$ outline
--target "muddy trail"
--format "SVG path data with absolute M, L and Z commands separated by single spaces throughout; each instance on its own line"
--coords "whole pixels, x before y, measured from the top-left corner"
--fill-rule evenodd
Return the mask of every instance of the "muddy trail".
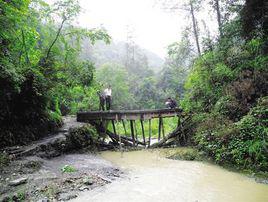
M 62 149 L 66 147 L 66 136 L 71 128 L 84 126 L 76 121 L 75 117 L 69 116 L 64 118 L 64 125 L 55 133 L 41 140 L 32 143 L 26 146 L 14 147 L 6 148 L 5 151 L 13 158 L 9 165 L 1 170 L 0 181 L 0 201 L 66 201 L 78 196 L 80 192 L 93 189 L 111 182 L 120 176 L 122 173 L 118 168 L 108 161 L 95 154 L 87 152 L 79 152 L 75 151 L 72 153 L 64 153 Z

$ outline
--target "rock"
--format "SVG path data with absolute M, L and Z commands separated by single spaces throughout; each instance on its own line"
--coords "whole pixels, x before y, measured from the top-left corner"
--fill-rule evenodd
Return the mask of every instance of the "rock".
M 67 201 L 73 199 L 77 197 L 77 194 L 73 193 L 61 193 L 59 197 L 59 200 L 62 201 Z
M 85 186 L 83 186 L 79 188 L 79 191 L 89 190 L 89 188 Z
M 121 177 L 117 174 L 113 173 L 113 176 L 116 177 Z
M 23 184 L 25 184 L 27 182 L 28 178 L 20 178 L 9 182 L 9 185 L 12 186 L 17 186 Z
M 87 177 L 83 179 L 83 183 L 86 185 L 91 185 L 95 182 L 89 177 Z
M 111 183 L 112 182 L 111 179 L 104 177 L 100 177 L 102 180 L 108 183 Z
M 38 200 L 38 202 L 50 202 L 50 201 L 46 196 L 45 198 Z

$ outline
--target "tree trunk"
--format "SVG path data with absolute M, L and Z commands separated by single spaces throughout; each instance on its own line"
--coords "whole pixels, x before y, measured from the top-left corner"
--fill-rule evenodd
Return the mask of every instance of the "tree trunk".
M 52 43 L 48 49 L 46 56 L 45 61 L 47 61 L 51 52 L 52 48 L 56 42 L 57 41 L 62 29 L 64 24 L 67 19 L 65 18 L 63 18 L 63 19 L 60 26 L 58 30 L 55 38 Z
M 219 0 L 214 0 L 215 2 L 215 8 L 217 15 L 217 19 L 219 30 L 220 36 L 222 36 L 222 27 L 221 14 L 220 9 Z
M 26 55 L 26 63 L 29 64 L 30 64 L 29 55 L 28 57 L 28 52 L 26 44 L 25 35 L 23 29 L 21 29 L 22 38 L 24 50 Z
M 199 38 L 197 26 L 196 19 L 195 17 L 193 5 L 191 1 L 190 2 L 190 11 L 192 18 L 193 29 L 196 43 L 197 49 L 199 56 L 201 55 L 200 45 L 199 42 Z

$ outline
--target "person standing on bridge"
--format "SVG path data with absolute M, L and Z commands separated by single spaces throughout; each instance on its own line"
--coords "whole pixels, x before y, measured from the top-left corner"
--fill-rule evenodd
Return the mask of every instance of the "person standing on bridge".
M 166 101 L 165 104 L 167 108 L 171 109 L 175 109 L 177 106 L 177 104 L 175 100 L 169 97 Z
M 97 93 L 99 97 L 99 110 L 100 110 L 104 111 L 105 109 L 105 96 L 103 92 L 98 91 Z
M 111 109 L 111 105 L 112 93 L 111 85 L 109 85 L 108 88 L 107 87 L 104 91 L 105 100 L 106 104 L 106 110 L 110 110 Z

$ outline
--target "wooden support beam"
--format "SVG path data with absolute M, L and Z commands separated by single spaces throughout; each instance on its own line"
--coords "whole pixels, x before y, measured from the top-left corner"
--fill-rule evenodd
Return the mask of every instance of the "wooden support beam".
M 180 121 L 181 123 L 180 119 L 180 118 L 181 117 L 177 116 L 178 117 L 177 126 L 178 128 L 180 125 Z
M 143 120 L 141 118 L 140 123 L 141 121 L 141 126 L 143 139 L 144 144 L 146 144 L 145 138 L 144 127 Z
M 136 121 L 135 120 L 133 121 L 135 133 L 135 140 L 138 140 L 138 134 L 136 125 Z
M 149 136 L 148 147 L 150 147 L 151 139 L 152 130 L 151 125 L 151 119 L 149 119 Z
M 114 134 L 117 135 L 115 126 L 115 122 L 116 121 L 112 120 L 112 123 Z
M 130 120 L 131 134 L 132 138 L 133 146 L 135 146 L 135 140 L 134 127 L 133 120 Z
M 158 141 L 160 141 L 161 137 L 161 133 L 162 121 L 162 117 L 159 118 L 158 132 Z
M 124 127 L 125 136 L 127 136 L 126 125 L 125 127 L 125 122 L 122 118 L 123 129 Z
M 161 120 L 162 128 L 162 135 L 164 139 L 165 137 L 164 124 L 164 119 L 162 118 L 161 117 L 162 121 Z

